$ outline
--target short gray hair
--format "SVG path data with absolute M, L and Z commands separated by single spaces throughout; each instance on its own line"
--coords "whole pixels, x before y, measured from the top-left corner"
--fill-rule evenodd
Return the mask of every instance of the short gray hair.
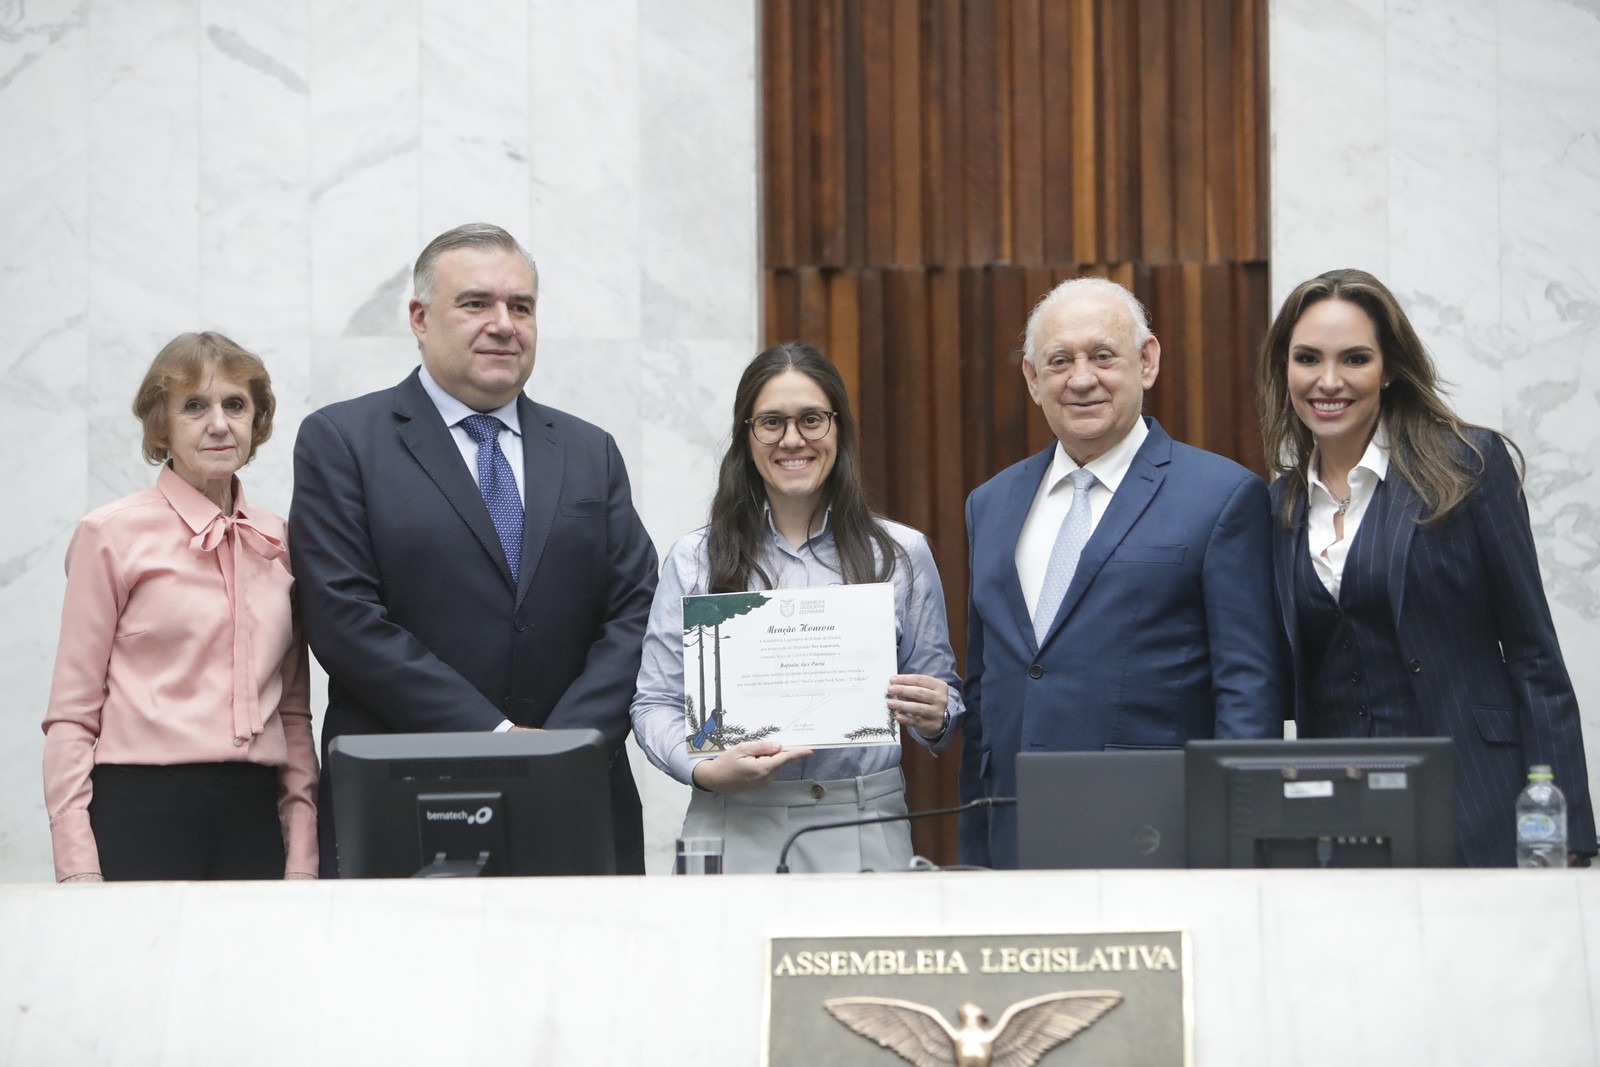
M 424 249 L 417 259 L 413 274 L 414 298 L 424 304 L 430 304 L 433 298 L 435 264 L 440 256 L 447 252 L 464 247 L 516 252 L 524 259 L 533 275 L 535 287 L 538 283 L 538 269 L 529 252 L 504 229 L 489 223 L 469 223 L 454 228 L 435 237 Z
M 1038 301 L 1027 320 L 1024 337 L 1023 357 L 1037 368 L 1037 352 L 1035 344 L 1036 327 L 1045 314 L 1057 306 L 1075 297 L 1093 294 L 1108 296 L 1122 301 L 1128 311 L 1134 327 L 1134 343 L 1136 348 L 1142 348 L 1145 342 L 1154 336 L 1149 324 L 1148 314 L 1142 303 L 1124 286 L 1105 278 L 1094 276 L 1087 276 L 1063 281 Z

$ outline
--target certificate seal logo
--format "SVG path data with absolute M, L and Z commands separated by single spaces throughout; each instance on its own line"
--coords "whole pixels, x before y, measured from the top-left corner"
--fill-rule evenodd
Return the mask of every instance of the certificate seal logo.
M 785 598 L 780 599 L 779 606 L 780 613 L 785 617 L 792 617 L 796 611 L 796 601 L 792 598 Z

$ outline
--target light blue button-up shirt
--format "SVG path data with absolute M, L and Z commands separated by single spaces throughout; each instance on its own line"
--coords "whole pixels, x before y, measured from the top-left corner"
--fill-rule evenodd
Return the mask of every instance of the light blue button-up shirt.
M 707 530 L 703 528 L 678 539 L 665 559 L 645 636 L 641 668 L 631 711 L 635 737 L 652 763 L 681 782 L 689 783 L 696 758 L 687 754 L 681 597 L 708 593 Z M 926 539 L 918 530 L 880 519 L 885 530 L 904 550 L 906 559 L 898 561 L 892 575 L 897 633 L 898 672 L 934 676 L 949 684 L 950 727 L 932 748 L 943 748 L 954 735 L 964 707 L 949 639 L 944 597 L 937 569 Z M 842 583 L 837 549 L 829 525 L 798 548 L 791 546 L 771 525 L 769 514 L 769 538 L 760 562 L 778 589 L 817 587 Z M 890 744 L 817 749 L 812 756 L 787 763 L 776 772 L 775 779 L 847 779 L 887 770 L 900 764 L 901 746 Z M 928 744 L 914 729 L 901 731 Z

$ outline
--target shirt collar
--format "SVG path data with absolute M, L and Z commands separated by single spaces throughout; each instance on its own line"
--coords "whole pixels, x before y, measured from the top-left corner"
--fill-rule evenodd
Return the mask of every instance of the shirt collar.
M 419 369 L 420 383 L 448 427 L 454 427 L 467 417 L 479 413 L 450 394 L 433 379 L 426 366 L 422 365 Z M 485 413 L 497 418 L 516 435 L 521 436 L 517 397 L 501 407 Z
M 194 534 L 207 528 L 221 511 L 216 504 L 176 473 L 170 462 L 163 465 L 157 480 L 157 489 Z M 247 520 L 253 514 L 246 502 L 240 480 L 235 475 L 232 486 L 234 515 Z
M 791 553 L 798 551 L 795 547 L 791 546 L 785 537 L 777 530 L 769 504 L 763 503 L 763 516 L 774 543 L 782 549 Z M 830 535 L 831 517 L 831 506 L 825 510 L 823 521 L 818 530 L 807 539 L 799 548 L 803 548 Z
M 1352 470 L 1350 477 L 1359 479 L 1358 472 L 1369 472 L 1377 482 L 1385 481 L 1389 464 L 1389 449 L 1385 424 L 1380 421 L 1360 460 Z M 1320 455 L 1314 446 L 1308 473 L 1310 483 L 1328 493 L 1331 499 L 1332 494 L 1320 477 Z
M 1149 430 L 1144 418 L 1140 417 L 1124 437 L 1099 457 L 1081 466 L 1094 474 L 1096 480 L 1114 494 L 1130 468 L 1132 460 L 1148 436 Z M 1079 466 L 1067 453 L 1063 445 L 1058 440 L 1047 479 L 1050 493 Z

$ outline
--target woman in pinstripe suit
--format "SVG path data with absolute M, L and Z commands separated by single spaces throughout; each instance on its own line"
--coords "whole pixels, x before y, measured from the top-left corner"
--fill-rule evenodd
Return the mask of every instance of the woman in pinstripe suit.
M 1287 299 L 1264 340 L 1258 370 L 1258 391 L 1267 460 L 1273 467 L 1275 580 L 1295 667 L 1295 715 L 1301 737 L 1448 736 L 1456 741 L 1458 845 L 1464 864 L 1511 866 L 1515 857 L 1513 808 L 1530 764 L 1549 763 L 1568 801 L 1569 848 L 1578 862 L 1597 851 L 1578 708 L 1543 590 L 1514 447 L 1500 433 L 1463 423 L 1441 398 L 1435 366 L 1390 291 L 1371 274 L 1346 268 L 1328 272 L 1299 285 Z

